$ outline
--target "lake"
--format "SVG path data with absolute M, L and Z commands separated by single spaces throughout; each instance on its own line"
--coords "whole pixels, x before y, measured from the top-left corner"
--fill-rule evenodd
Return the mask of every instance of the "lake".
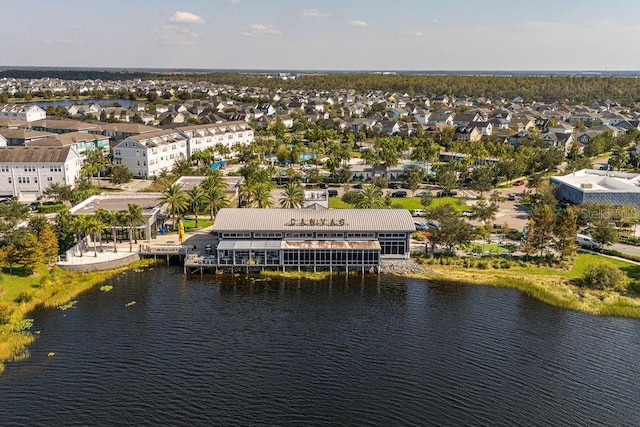
M 475 286 L 453 286 L 388 276 L 336 276 L 326 281 L 282 280 L 260 281 L 242 276 L 217 276 L 186 278 L 178 267 L 159 267 L 141 273 L 127 272 L 109 281 L 114 290 L 105 293 L 96 288 L 78 297 L 76 308 L 35 312 L 33 330 L 42 331 L 27 360 L 8 364 L 0 380 L 0 425 L 315 425 L 322 424 L 379 425 L 626 425 L 639 426 L 640 322 L 636 320 L 593 316 L 550 307 L 512 290 Z

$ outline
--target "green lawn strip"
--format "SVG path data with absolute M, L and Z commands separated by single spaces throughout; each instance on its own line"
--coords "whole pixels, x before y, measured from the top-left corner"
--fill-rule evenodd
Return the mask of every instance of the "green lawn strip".
M 183 222 L 185 229 L 185 231 L 190 231 L 195 229 L 195 219 L 184 219 Z M 212 222 L 207 219 L 202 218 L 198 218 L 198 228 L 204 228 L 208 227 L 212 225 Z
M 420 209 L 424 209 L 424 207 L 421 203 L 421 198 L 417 197 L 408 197 L 404 198 L 391 198 L 392 205 L 398 205 L 402 208 L 409 210 Z M 429 207 L 436 207 L 445 204 L 450 204 L 456 211 L 461 212 L 470 208 L 468 205 L 460 205 L 457 198 L 449 197 L 443 197 L 441 198 L 434 198 Z M 347 209 L 352 208 L 352 206 L 344 202 L 338 197 L 331 197 L 329 200 L 329 208 L 340 209 Z

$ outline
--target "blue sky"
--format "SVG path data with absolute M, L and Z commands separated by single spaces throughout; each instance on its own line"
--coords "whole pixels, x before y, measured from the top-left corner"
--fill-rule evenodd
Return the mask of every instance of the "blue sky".
M 399 0 L 395 1 L 363 0 L 114 0 L 98 1 L 74 0 L 1 0 L 3 23 L 0 29 L 0 65 L 46 66 L 262 69 L 403 70 L 640 70 L 640 19 L 640 0 L 540 0 L 532 1 L 510 0 Z

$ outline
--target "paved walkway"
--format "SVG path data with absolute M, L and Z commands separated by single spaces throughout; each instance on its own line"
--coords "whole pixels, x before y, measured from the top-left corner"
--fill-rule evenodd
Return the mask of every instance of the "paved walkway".
M 100 264 L 126 258 L 138 252 L 142 246 L 163 246 L 180 245 L 177 232 L 167 234 L 159 235 L 154 239 L 148 240 L 139 240 L 137 244 L 134 243 L 130 248 L 129 242 L 117 243 L 115 251 L 113 242 L 108 243 L 104 242 L 102 244 L 98 243 L 96 252 L 92 243 L 90 243 L 81 256 L 78 250 L 75 251 L 75 255 L 57 263 L 59 266 L 70 266 Z M 191 252 L 195 251 L 204 253 L 205 246 L 212 243 L 212 238 L 211 234 L 212 226 L 193 232 L 186 233 L 186 240 L 182 244 L 188 247 Z

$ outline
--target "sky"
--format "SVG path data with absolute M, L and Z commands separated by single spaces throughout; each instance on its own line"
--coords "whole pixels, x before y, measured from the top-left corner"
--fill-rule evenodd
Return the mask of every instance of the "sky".
M 229 69 L 302 70 L 619 70 L 640 70 L 640 1 L 636 0 L 316 0 L 101 0 L 1 0 L 0 9 L 3 19 L 0 28 L 0 66 Z

